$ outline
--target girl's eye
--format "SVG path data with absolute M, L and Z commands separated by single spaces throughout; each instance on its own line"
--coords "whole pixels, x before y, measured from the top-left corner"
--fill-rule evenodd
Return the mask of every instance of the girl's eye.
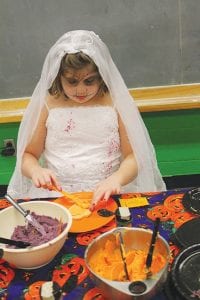
M 91 85 L 97 82 L 99 78 L 99 76 L 94 76 L 89 78 L 85 80 L 84 79 L 84 83 L 87 85 Z
M 66 78 L 67 83 L 71 85 L 77 85 L 78 84 L 78 80 L 77 80 L 73 78 Z

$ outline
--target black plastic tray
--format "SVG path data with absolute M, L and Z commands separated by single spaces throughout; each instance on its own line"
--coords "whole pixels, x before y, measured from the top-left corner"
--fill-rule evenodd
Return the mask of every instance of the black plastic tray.
M 200 244 L 196 244 L 189 247 L 180 252 L 176 258 L 175 259 L 172 265 L 171 274 L 172 281 L 174 286 L 183 298 L 189 300 L 193 300 L 200 299 L 200 280 L 199 282 L 200 274 Z
M 183 205 L 186 210 L 196 214 L 200 214 L 200 187 L 189 190 L 185 193 L 183 197 L 182 202 Z
M 174 234 L 174 238 L 173 242 L 174 242 L 181 248 L 185 248 L 190 246 L 194 244 L 200 244 L 200 217 L 198 217 L 188 221 L 179 227 Z

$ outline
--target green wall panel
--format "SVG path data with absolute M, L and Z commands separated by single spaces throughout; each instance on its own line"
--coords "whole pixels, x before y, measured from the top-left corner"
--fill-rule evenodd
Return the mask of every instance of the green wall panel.
M 153 144 L 154 144 L 160 169 L 163 176 L 199 174 L 200 172 L 200 110 L 197 109 L 193 110 L 170 111 L 156 113 L 143 113 L 143 119 L 149 131 Z
M 196 174 L 200 174 L 200 110 L 196 109 L 194 110 L 168 111 L 164 112 L 143 113 L 142 116 L 145 123 L 149 131 L 153 143 L 155 148 L 159 167 L 163 176 L 187 175 Z M 8 184 L 15 165 L 15 157 L 6 157 L 0 156 L 0 184 Z M 19 123 L 10 123 L 6 124 L 0 124 L 0 147 L 3 148 L 3 140 L 13 138 L 16 143 Z
M 0 179 L 0 185 L 7 185 L 9 181 L 11 176 L 14 169 L 15 163 L 15 156 L 11 157 L 5 157 L 2 159 L 1 157 L 0 164 L 1 162 Z

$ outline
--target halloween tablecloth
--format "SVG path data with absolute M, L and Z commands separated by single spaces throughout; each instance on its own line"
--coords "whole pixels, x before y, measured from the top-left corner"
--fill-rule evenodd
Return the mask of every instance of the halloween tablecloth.
M 31 270 L 24 270 L 15 268 L 2 259 L 0 259 L 0 300 L 18 300 L 22 299 L 29 300 L 41 300 L 40 293 L 41 285 L 47 281 L 53 281 L 55 290 L 58 290 L 63 300 L 95 300 L 93 299 L 103 300 L 104 298 L 101 294 L 101 292 L 94 284 L 90 278 L 89 273 L 85 265 L 84 258 L 84 253 L 87 246 L 93 239 L 102 233 L 116 226 L 115 219 L 106 225 L 98 229 L 89 232 L 76 234 L 70 233 L 63 247 L 56 257 L 47 265 L 37 269 Z M 171 251 L 171 262 L 180 250 L 172 242 L 171 236 L 179 226 L 188 220 L 194 218 L 195 216 L 184 210 L 181 200 L 187 189 L 180 189 L 160 193 L 136 194 L 126 194 L 112 196 L 116 200 L 120 198 L 145 197 L 148 199 L 149 205 L 131 209 L 132 219 L 132 226 L 148 229 L 153 229 L 153 221 L 157 217 L 161 218 L 161 223 L 159 231 L 160 235 L 164 237 L 169 243 Z M 163 290 L 152 299 L 155 300 L 164 300 L 168 299 Z M 2 209 L 10 205 L 5 199 L 0 199 L 0 208 Z

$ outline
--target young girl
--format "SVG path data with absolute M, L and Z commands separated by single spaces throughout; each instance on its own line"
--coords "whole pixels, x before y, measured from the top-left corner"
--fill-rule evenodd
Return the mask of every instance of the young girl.
M 126 87 L 122 78 L 114 63 L 106 46 L 94 32 L 79 30 L 69 32 L 62 36 L 50 50 L 45 60 L 40 80 L 36 87 L 21 123 L 18 137 L 17 160 L 16 167 L 8 188 L 8 193 L 14 197 L 47 197 L 60 195 L 41 187 L 54 184 L 59 190 L 63 189 L 69 192 L 92 191 L 93 195 L 92 203 L 96 204 L 100 199 L 108 199 L 110 195 L 124 191 L 134 192 L 155 191 L 165 190 L 165 185 L 158 169 L 154 149 L 144 124 L 136 106 Z

